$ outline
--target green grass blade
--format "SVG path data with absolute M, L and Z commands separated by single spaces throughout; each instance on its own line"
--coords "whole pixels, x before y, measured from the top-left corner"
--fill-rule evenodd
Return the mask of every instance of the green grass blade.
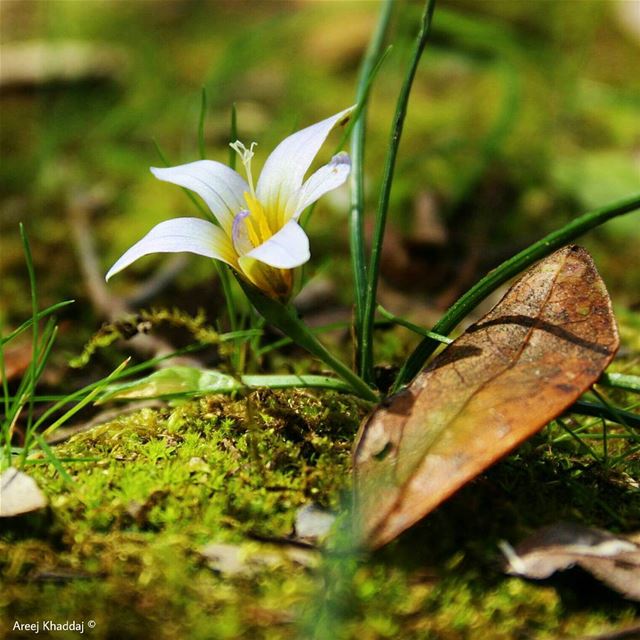
M 582 215 L 558 230 L 551 233 L 506 261 L 488 274 L 456 301 L 432 329 L 435 333 L 446 335 L 451 332 L 463 318 L 490 294 L 503 284 L 536 262 L 590 230 L 596 228 L 612 218 L 632 212 L 640 208 L 640 193 L 631 197 Z M 408 358 L 398 375 L 393 391 L 397 391 L 400 387 L 408 383 L 421 369 L 438 344 L 430 338 L 425 338 Z
M 33 319 L 29 319 L 23 323 L 18 327 L 6 336 L 0 338 L 0 346 L 6 344 L 18 336 L 31 327 L 33 323 Z M 69 305 L 75 302 L 75 300 L 66 300 L 52 305 L 38 312 L 35 320 L 41 320 L 55 311 L 61 308 Z
M 419 326 L 393 314 L 380 305 L 377 305 L 377 310 L 383 318 L 393 323 L 404 327 L 417 334 L 448 345 L 454 341 L 452 339 L 425 329 Z
M 63 467 L 60 460 L 56 456 L 51 447 L 47 443 L 42 435 L 38 433 L 34 434 L 38 444 L 42 450 L 47 459 L 58 472 L 63 479 L 69 484 L 73 484 L 73 480 Z
M 394 0 L 385 0 L 377 24 L 361 66 L 356 95 L 359 112 L 354 115 L 351 136 L 351 200 L 349 229 L 352 267 L 354 282 L 354 313 L 356 361 L 360 363 L 363 325 L 362 321 L 366 298 L 366 284 L 367 270 L 364 237 L 364 161 L 366 130 L 366 102 L 374 76 L 379 66 L 375 63 L 381 56 L 381 51 L 387 32 Z
M 410 93 L 417 68 L 428 39 L 436 0 L 427 0 L 411 61 L 398 98 L 385 165 L 374 229 L 371 254 L 367 272 L 365 303 L 362 318 L 361 347 L 361 357 L 359 363 L 359 375 L 367 382 L 373 381 L 373 334 L 377 287 L 383 239 L 398 149 L 403 129 Z
M 31 297 L 32 313 L 32 358 L 29 370 L 29 388 L 28 392 L 30 397 L 28 405 L 29 407 L 28 412 L 27 433 L 32 425 L 33 415 L 33 400 L 31 399 L 35 393 L 37 366 L 37 358 L 39 337 L 38 314 L 38 301 L 35 274 L 32 255 L 29 243 L 24 226 L 21 222 L 19 228 L 27 266 Z
M 566 411 L 569 413 L 574 413 L 587 416 L 602 418 L 622 424 L 619 420 L 624 420 L 624 425 L 630 429 L 640 430 L 640 415 L 617 408 L 614 414 L 606 405 L 585 400 L 578 400 Z

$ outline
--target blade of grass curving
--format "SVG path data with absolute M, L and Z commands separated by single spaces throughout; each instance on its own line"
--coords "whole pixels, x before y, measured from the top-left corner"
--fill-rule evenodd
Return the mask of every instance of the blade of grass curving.
M 9 342 L 31 327 L 34 319 L 29 319 L 23 323 L 5 337 L 0 338 L 0 346 L 1 346 Z M 63 307 L 75 302 L 75 300 L 66 300 L 50 306 L 45 309 L 38 312 L 36 320 L 41 320 L 55 311 Z
M 629 433 L 633 433 L 626 421 L 624 414 L 624 410 L 616 406 L 602 393 L 593 385 L 590 391 L 604 407 L 605 406 L 611 416 L 613 416 L 614 421 L 624 426 Z M 605 428 L 605 439 L 606 437 L 606 426 Z
M 45 456 L 66 482 L 73 484 L 74 482 L 70 475 L 66 471 L 50 446 L 46 442 L 42 434 L 36 433 L 35 438 L 38 444 L 42 450 Z
M 560 418 L 556 418 L 556 422 L 565 432 L 572 439 L 577 443 L 579 447 L 585 451 L 590 455 L 597 461 L 600 461 L 600 457 L 594 450 L 594 449 L 585 442 L 583 440 L 582 436 L 578 434 L 567 425 L 565 421 Z
M 38 420 L 26 431 L 25 442 L 19 465 L 23 466 L 31 448 L 30 443 L 32 438 L 36 440 L 41 446 L 45 436 L 53 432 L 79 411 L 98 395 L 108 383 L 112 382 L 115 376 L 120 373 L 129 362 L 129 358 L 122 363 L 110 374 L 93 385 L 93 389 L 77 403 L 56 420 L 40 434 L 37 429 L 43 424 L 50 415 L 66 404 L 73 401 L 73 397 L 78 395 L 87 388 L 73 394 L 55 404 L 48 410 L 42 414 Z M 52 451 L 51 456 L 55 457 Z
M 54 319 L 50 318 L 41 334 L 41 347 L 38 353 L 35 357 L 37 362 L 36 377 L 36 382 L 38 382 L 44 371 L 58 332 L 58 328 Z M 33 396 L 35 399 L 35 392 Z
M 551 233 L 506 261 L 488 274 L 458 299 L 432 328 L 433 332 L 446 335 L 454 329 L 462 319 L 490 294 L 503 284 L 533 264 L 586 232 L 599 226 L 612 218 L 632 212 L 640 208 L 640 193 L 631 197 L 582 215 L 558 230 Z M 398 375 L 392 391 L 396 391 L 415 377 L 438 345 L 432 338 L 424 338 L 405 362 Z
M 55 404 L 40 417 L 34 426 L 34 430 L 41 426 L 51 414 L 58 410 L 64 405 L 74 401 L 76 397 L 81 397 L 81 400 L 43 431 L 41 435 L 46 436 L 58 428 L 71 417 L 90 402 L 104 387 L 118 379 L 118 374 L 123 371 L 131 358 L 127 358 L 111 373 L 97 382 L 92 384 L 89 393 L 83 397 L 81 392 L 87 392 L 87 387 L 72 394 L 66 400 L 62 400 Z
M 351 136 L 351 159 L 352 167 L 350 179 L 351 187 L 350 228 L 349 227 L 351 256 L 354 284 L 354 304 L 355 352 L 356 364 L 361 362 L 361 354 L 364 310 L 366 299 L 367 263 L 366 265 L 364 234 L 364 160 L 366 129 L 366 107 L 367 99 L 376 69 L 376 62 L 379 58 L 387 32 L 394 0 L 386 0 L 382 6 L 376 27 L 362 62 L 356 93 L 356 101 L 361 111 L 353 119 L 353 126 Z
M 373 334 L 377 287 L 383 239 L 397 154 L 407 110 L 410 93 L 419 62 L 427 42 L 435 6 L 435 0 L 427 0 L 411 61 L 398 98 L 386 160 L 374 227 L 371 255 L 366 276 L 366 291 L 362 322 L 360 360 L 358 370 L 365 382 L 371 382 L 373 378 Z
M 361 120 L 361 116 L 368 106 L 369 95 L 375 79 L 385 60 L 393 49 L 393 45 L 389 45 L 384 49 L 378 56 L 373 67 L 369 70 L 361 92 L 358 90 L 356 105 L 340 139 L 333 152 L 333 156 L 340 152 L 352 138 L 353 131 Z M 377 39 L 377 32 L 372 38 Z M 385 23 L 385 35 L 387 25 Z M 365 122 L 362 126 L 366 126 Z
M 403 318 L 396 316 L 378 304 L 377 306 L 377 310 L 383 318 L 395 324 L 402 326 L 419 335 L 433 339 L 444 344 L 449 344 L 453 342 L 453 339 L 433 332 L 425 329 Z

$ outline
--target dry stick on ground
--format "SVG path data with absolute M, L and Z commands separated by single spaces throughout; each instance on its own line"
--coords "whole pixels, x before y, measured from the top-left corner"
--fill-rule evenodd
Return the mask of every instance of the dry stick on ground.
M 69 225 L 71 229 L 74 246 L 89 297 L 96 311 L 110 322 L 133 310 L 131 303 L 122 298 L 111 293 L 106 285 L 95 247 L 94 239 L 90 225 L 91 214 L 104 206 L 102 200 L 96 195 L 86 193 L 76 195 L 71 198 L 67 209 Z M 128 341 L 131 346 L 140 356 L 148 358 L 171 354 L 175 349 L 171 344 L 161 338 L 144 334 L 138 334 Z M 175 275 L 176 269 L 175 264 L 172 269 L 163 272 L 162 279 L 152 278 L 148 287 L 144 287 L 135 294 L 135 302 L 148 298 L 150 291 L 157 293 L 160 285 L 168 283 L 171 272 Z M 179 357 L 164 361 L 162 365 L 177 364 L 199 365 L 198 361 L 192 358 Z

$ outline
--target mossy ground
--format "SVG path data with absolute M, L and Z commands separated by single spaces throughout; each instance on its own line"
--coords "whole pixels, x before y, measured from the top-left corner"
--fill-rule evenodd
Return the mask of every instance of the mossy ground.
M 517 541 L 536 527 L 564 518 L 629 532 L 640 525 L 640 495 L 627 475 L 583 455 L 573 440 L 551 444 L 561 431 L 553 426 L 481 477 L 396 542 L 370 556 L 352 554 L 339 540 L 332 551 L 318 554 L 318 567 L 308 568 L 286 559 L 247 574 L 229 575 L 210 568 L 200 552 L 210 542 L 240 543 L 248 554 L 258 553 L 291 535 L 296 509 L 310 501 L 337 511 L 346 504 L 352 439 L 365 407 L 347 395 L 297 391 L 257 392 L 245 398 L 206 397 L 163 409 L 146 409 L 75 436 L 56 450 L 62 458 L 94 457 L 96 461 L 65 463 L 75 482 L 67 485 L 49 466 L 33 466 L 33 473 L 51 497 L 50 512 L 14 523 L 0 538 L 0 561 L 4 578 L 2 629 L 10 629 L 15 620 L 96 620 L 89 637 L 98 638 L 368 638 L 549 638 L 580 635 L 631 622 L 639 609 L 586 577 L 572 574 L 539 585 L 503 575 L 496 543 L 502 539 Z

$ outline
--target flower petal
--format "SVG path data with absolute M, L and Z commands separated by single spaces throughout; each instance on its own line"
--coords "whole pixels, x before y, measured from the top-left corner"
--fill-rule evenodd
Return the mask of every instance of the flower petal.
M 305 174 L 333 127 L 346 119 L 355 107 L 350 108 L 293 134 L 281 142 L 268 157 L 259 178 L 256 191 L 258 198 L 269 212 L 277 212 L 281 214 L 282 209 L 289 203 L 291 196 L 300 189 Z M 292 211 L 287 217 L 292 217 Z M 279 220 L 280 225 L 285 221 Z
M 310 257 L 308 236 L 296 221 L 292 219 L 270 238 L 246 254 L 248 256 L 275 268 L 288 269 L 299 266 L 308 261 Z
M 211 223 L 197 218 L 176 218 L 158 224 L 145 236 L 124 253 L 121 257 L 111 268 L 106 276 L 106 280 L 127 267 L 142 256 L 155 253 L 189 252 L 223 261 L 235 267 L 237 263 L 231 242 L 222 229 Z
M 235 213 L 246 206 L 244 199 L 244 193 L 250 191 L 247 183 L 239 174 L 229 167 L 219 162 L 208 160 L 201 160 L 173 167 L 165 168 L 151 168 L 151 172 L 160 180 L 176 184 L 196 192 L 206 203 L 226 233 L 230 236 Z
M 315 202 L 326 193 L 342 185 L 346 180 L 350 172 L 351 166 L 350 159 L 347 153 L 341 152 L 333 157 L 329 163 L 319 169 L 308 178 L 294 198 L 295 203 L 294 207 L 294 217 L 296 220 L 306 208 Z
M 250 212 L 247 210 L 242 210 L 236 214 L 233 224 L 232 235 L 232 241 L 236 252 L 240 257 L 251 251 L 254 247 L 254 245 L 251 241 L 247 221 L 250 216 Z

